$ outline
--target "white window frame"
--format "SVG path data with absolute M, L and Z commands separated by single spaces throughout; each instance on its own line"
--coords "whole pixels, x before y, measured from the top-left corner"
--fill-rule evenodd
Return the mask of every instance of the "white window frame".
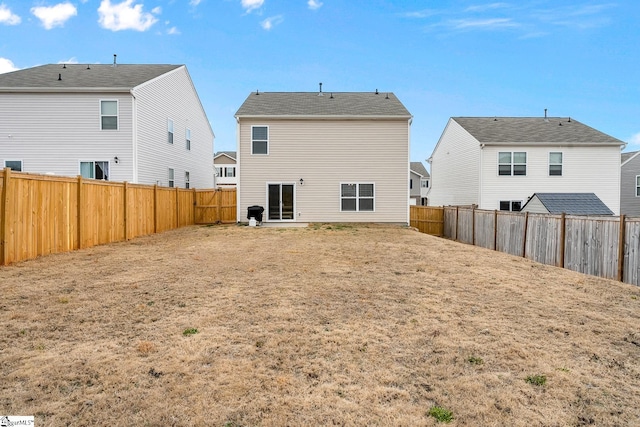
M 236 177 L 236 167 L 234 166 L 228 166 L 224 167 L 224 177 Z M 231 169 L 233 172 L 234 173 L 230 174 L 229 170 L 230 172 Z
M 527 169 L 528 153 L 525 151 L 499 151 L 497 154 L 497 176 L 527 176 Z M 510 174 L 500 174 L 500 165 L 507 165 L 507 163 L 500 163 L 500 155 L 504 153 L 510 153 L 510 163 L 508 164 L 510 167 Z M 515 154 L 525 154 L 525 162 L 523 163 L 520 162 L 516 163 L 515 160 Z M 515 174 L 515 166 L 524 166 L 525 170 L 525 174 Z
M 376 186 L 374 182 L 341 182 L 339 185 L 339 208 L 340 212 L 375 212 L 375 205 L 376 207 L 375 196 L 376 192 L 375 187 Z M 356 185 L 356 194 L 354 197 L 348 196 L 343 196 L 342 189 L 343 185 Z M 373 185 L 373 194 L 371 197 L 367 196 L 360 196 L 360 185 Z M 355 210 L 343 210 L 343 199 L 354 199 L 356 202 L 355 206 Z M 373 205 L 371 210 L 364 210 L 360 209 L 360 203 L 361 199 L 372 200 Z
M 564 156 L 563 152 L 557 151 L 553 151 L 555 152 L 549 152 L 548 161 L 548 176 L 559 176 L 559 177 L 563 176 L 564 169 L 563 164 L 564 160 Z M 552 163 L 551 158 L 552 153 L 553 154 L 560 154 L 562 160 L 558 163 L 556 162 Z M 551 171 L 551 167 L 553 166 L 560 166 L 560 174 L 552 174 Z
M 167 142 L 172 145 L 173 145 L 174 141 L 174 123 L 172 119 L 167 119 Z
M 269 155 L 270 149 L 270 129 L 268 125 L 252 125 L 251 128 L 251 133 L 250 137 L 251 145 L 251 154 L 254 155 Z M 254 139 L 253 136 L 253 132 L 254 128 L 266 128 L 267 132 L 267 136 L 266 140 L 260 139 Z M 266 153 L 255 153 L 254 146 L 255 141 L 256 142 L 266 142 Z
M 119 130 L 119 99 L 100 99 L 98 103 L 99 103 L 99 114 L 100 116 L 99 127 L 101 131 L 115 131 Z M 102 102 L 116 102 L 116 129 L 105 129 L 103 126 L 103 117 L 114 117 L 110 115 L 103 114 L 102 109 Z
M 186 127 L 185 134 L 186 146 L 186 150 L 190 151 L 191 149 L 191 129 L 187 128 Z
M 190 173 L 189 171 L 185 171 L 185 188 L 188 189 L 190 188 Z
M 640 197 L 640 175 L 636 175 L 635 180 L 636 193 L 636 197 Z
M 81 159 L 78 164 L 78 168 L 79 172 L 78 175 L 82 175 L 82 163 L 92 163 L 92 169 L 93 177 L 83 177 L 83 179 L 98 179 L 95 176 L 96 167 L 96 163 L 106 163 L 107 167 L 106 176 L 105 181 L 109 181 L 111 174 L 110 172 L 111 168 L 111 164 L 110 160 L 99 159 L 89 160 L 83 160 Z
M 23 164 L 23 160 L 19 159 L 5 159 L 4 162 L 4 168 L 10 167 L 6 164 L 9 162 L 19 162 L 20 164 L 20 168 L 19 172 L 22 172 L 24 168 Z M 12 171 L 17 171 L 14 169 L 12 169 Z
M 502 212 L 520 212 L 522 208 L 524 205 L 522 200 L 499 200 L 498 205 L 498 210 Z M 509 203 L 509 208 L 510 209 L 506 210 L 501 209 L 501 204 L 503 203 Z M 520 204 L 520 208 L 519 210 L 515 210 L 513 209 L 514 203 L 518 203 Z
M 168 187 L 170 188 L 174 188 L 175 186 L 175 169 L 173 168 L 168 168 Z

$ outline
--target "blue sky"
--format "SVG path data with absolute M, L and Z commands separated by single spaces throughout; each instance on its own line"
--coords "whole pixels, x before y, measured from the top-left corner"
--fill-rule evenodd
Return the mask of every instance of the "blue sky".
M 394 92 L 413 115 L 411 160 L 422 161 L 429 157 L 450 116 L 543 116 L 546 107 L 550 116 L 568 116 L 629 143 L 626 151 L 640 149 L 640 1 L 604 1 L 523 0 L 500 2 L 467 1 L 311 0 L 0 0 L 0 73 L 50 63 L 111 63 L 116 53 L 119 63 L 167 63 L 187 66 L 216 135 L 215 150 L 235 150 L 235 112 L 251 91 L 317 91 L 320 81 L 325 92 L 370 91 Z

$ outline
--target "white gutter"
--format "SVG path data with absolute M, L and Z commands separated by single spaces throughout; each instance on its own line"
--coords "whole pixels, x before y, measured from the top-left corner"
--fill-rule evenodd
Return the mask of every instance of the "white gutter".
M 132 165 L 133 163 L 132 179 L 133 183 L 139 183 L 138 164 L 138 128 L 137 105 L 137 99 L 132 88 L 130 92 L 132 97 Z
M 237 212 L 236 214 L 237 222 L 241 222 L 241 208 L 240 204 L 241 184 L 241 176 L 242 168 L 240 167 L 241 159 L 240 140 L 241 142 L 240 133 L 240 120 L 238 116 L 236 116 L 236 166 L 236 175 L 237 179 L 236 188 L 236 206 Z

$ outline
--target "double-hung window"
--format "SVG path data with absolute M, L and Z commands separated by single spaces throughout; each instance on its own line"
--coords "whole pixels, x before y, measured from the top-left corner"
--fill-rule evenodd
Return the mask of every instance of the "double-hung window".
M 191 131 L 190 129 L 186 129 L 186 135 L 185 133 L 186 143 L 186 149 L 189 150 L 191 149 Z
M 5 160 L 5 167 L 10 169 L 14 171 L 18 171 L 18 172 L 22 171 L 22 161 L 20 160 Z
M 118 130 L 118 100 L 101 100 L 100 103 L 101 127 L 102 130 Z
M 269 130 L 267 126 L 252 126 L 251 130 L 252 132 L 252 143 L 251 154 L 261 154 L 265 155 L 268 154 L 269 148 L 268 149 L 269 134 Z
M 185 188 L 188 189 L 190 188 L 190 175 L 189 171 L 185 171 Z
M 563 152 L 549 152 L 549 176 L 562 176 L 563 172 Z
M 341 186 L 341 211 L 350 211 L 361 212 L 366 211 L 370 212 L 374 211 L 375 191 L 373 183 L 343 183 Z
M 168 141 L 169 144 L 173 144 L 174 136 L 174 125 L 173 120 L 169 119 L 167 121 Z
M 636 193 L 636 197 L 640 197 L 640 175 L 637 175 L 635 179 Z
M 522 201 L 502 201 L 502 199 L 499 203 L 499 210 L 502 211 L 509 211 L 518 212 L 521 210 L 522 206 Z
M 83 178 L 95 179 L 102 180 L 108 180 L 109 172 L 109 161 L 80 161 L 80 173 Z
M 527 152 L 498 152 L 498 174 L 508 176 L 522 176 L 526 175 L 527 163 Z
M 168 171 L 168 187 L 174 187 L 175 185 L 175 171 L 173 168 L 169 168 Z

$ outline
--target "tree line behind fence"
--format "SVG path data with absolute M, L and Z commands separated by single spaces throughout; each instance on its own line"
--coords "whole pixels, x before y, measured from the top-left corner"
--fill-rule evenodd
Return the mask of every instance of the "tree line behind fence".
M 183 189 L 103 181 L 89 179 L 31 174 L 11 171 L 7 167 L 0 175 L 0 266 L 49 254 L 69 251 L 124 240 L 194 224 L 236 223 L 236 190 L 207 190 Z
M 522 213 L 479 210 L 470 208 L 444 207 L 443 237 L 527 258 L 533 261 L 565 268 L 586 274 L 617 280 L 640 286 L 640 218 L 611 217 L 578 216 Z

